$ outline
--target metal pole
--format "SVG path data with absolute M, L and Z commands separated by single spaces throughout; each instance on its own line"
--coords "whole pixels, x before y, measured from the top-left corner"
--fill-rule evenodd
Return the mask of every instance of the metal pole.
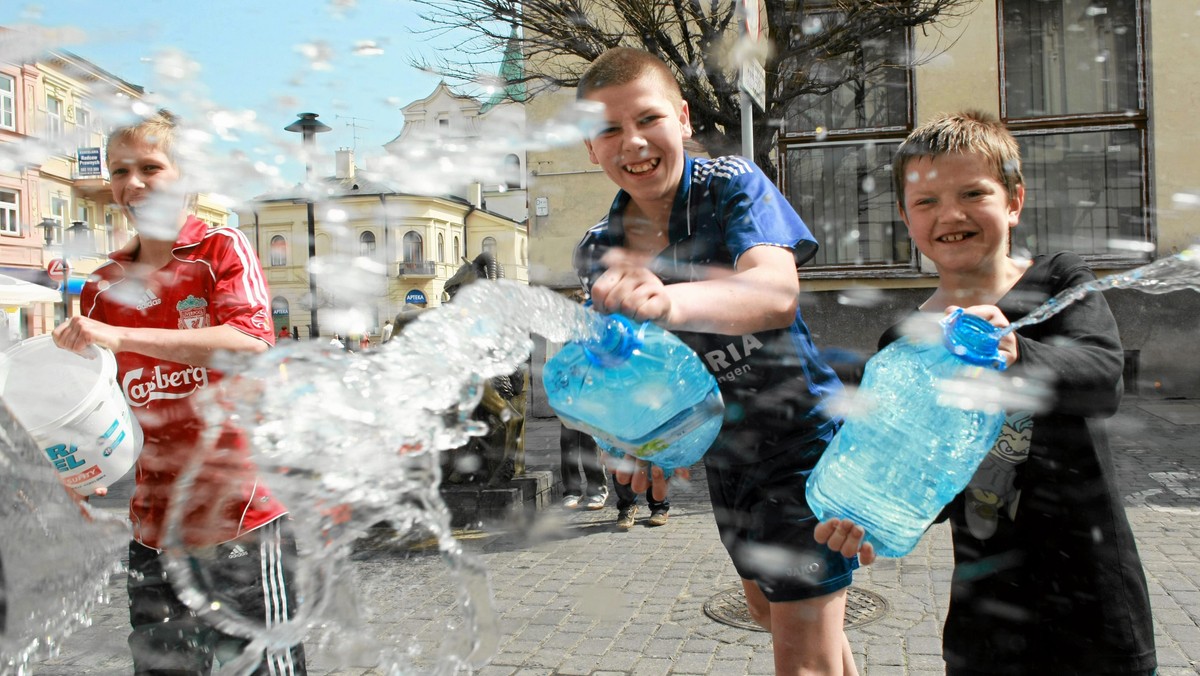
M 63 290 L 62 292 L 64 304 L 64 317 L 69 320 L 72 313 L 72 307 L 69 285 L 71 270 L 68 260 L 66 256 L 65 244 L 64 242 L 63 261 Z
M 754 157 L 753 122 L 753 103 L 750 96 L 746 91 L 742 90 L 739 94 L 739 100 L 741 108 L 741 123 L 742 155 L 753 161 Z
M 308 261 L 308 277 L 310 297 L 310 338 L 318 338 L 319 334 L 316 286 L 312 263 L 315 258 L 315 226 L 314 205 L 311 199 L 307 199 L 307 205 Z M 308 171 L 311 179 L 311 164 Z
M 313 188 L 313 169 L 312 158 L 314 153 L 316 133 L 330 131 L 331 128 L 318 121 L 316 113 L 307 112 L 299 114 L 299 119 L 283 129 L 287 131 L 301 133 L 306 156 L 306 181 L 305 198 L 307 210 L 308 258 L 307 275 L 309 286 L 310 318 L 310 338 L 317 338 L 320 334 L 318 320 L 318 303 L 315 276 L 311 265 L 316 256 L 315 235 L 315 221 L 314 206 L 311 195 Z

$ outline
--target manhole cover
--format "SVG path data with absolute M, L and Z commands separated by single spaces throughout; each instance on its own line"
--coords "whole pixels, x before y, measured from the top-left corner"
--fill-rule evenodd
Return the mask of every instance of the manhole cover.
M 709 598 L 703 605 L 705 614 L 717 622 L 751 631 L 766 631 L 750 617 L 742 585 L 736 585 L 721 591 Z M 846 629 L 864 626 L 885 616 L 888 610 L 888 603 L 883 597 L 875 593 L 851 586 L 848 590 L 844 625 Z

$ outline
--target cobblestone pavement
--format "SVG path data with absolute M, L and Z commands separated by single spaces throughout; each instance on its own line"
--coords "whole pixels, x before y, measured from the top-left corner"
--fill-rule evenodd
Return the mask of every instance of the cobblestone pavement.
M 690 482 L 673 486 L 670 522 L 661 528 L 646 528 L 644 505 L 637 526 L 626 533 L 615 529 L 615 507 L 593 512 L 542 511 L 525 527 L 462 532 L 460 543 L 488 569 L 500 628 L 495 655 L 478 675 L 737 675 L 773 673 L 769 635 L 715 621 L 704 613 L 705 602 L 735 585 L 738 579 L 717 537 L 702 475 L 694 475 Z M 1129 399 L 1109 425 L 1121 485 L 1147 572 L 1155 617 L 1161 676 L 1200 674 L 1200 421 L 1200 402 Z M 941 674 L 940 631 L 944 617 L 951 566 L 948 528 L 936 526 L 911 555 L 899 560 L 882 560 L 856 575 L 855 588 L 881 596 L 887 607 L 873 621 L 848 631 L 861 670 L 868 676 Z M 440 555 L 422 550 L 363 546 L 355 559 L 363 632 L 410 656 L 414 673 L 429 673 L 440 645 L 462 640 L 455 588 Z M 119 575 L 110 586 L 111 600 L 92 614 L 92 625 L 68 637 L 57 656 L 34 664 L 33 674 L 129 674 L 123 580 Z M 343 640 L 335 645 L 308 644 L 310 674 L 375 674 L 376 654 Z M 557 464 L 557 422 L 537 419 L 527 427 L 527 452 L 530 466 L 549 469 Z

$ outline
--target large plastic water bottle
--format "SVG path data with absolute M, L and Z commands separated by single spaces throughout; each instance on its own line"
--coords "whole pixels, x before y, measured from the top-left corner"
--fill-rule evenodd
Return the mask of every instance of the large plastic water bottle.
M 939 384 L 946 380 L 979 378 L 991 370 L 1004 370 L 1006 361 L 998 351 L 999 331 L 985 320 L 958 310 L 940 321 L 944 340 L 927 344 L 905 337 L 884 348 L 867 363 L 859 394 L 867 397 L 866 411 L 848 417 L 806 482 L 808 503 L 819 519 L 844 518 L 861 525 L 880 556 L 899 557 L 909 553 L 945 505 L 963 490 L 997 439 L 1005 416 L 997 407 L 962 408 L 962 402 L 951 402 L 939 393 Z
M 672 334 L 649 322 L 637 325 L 622 315 L 594 315 L 593 335 L 586 339 L 569 342 L 545 364 L 543 382 L 549 403 L 565 426 L 590 434 L 604 450 L 617 455 L 631 454 L 661 467 L 666 471 L 689 466 L 701 458 L 715 439 L 723 422 L 724 404 L 716 382 L 694 351 Z

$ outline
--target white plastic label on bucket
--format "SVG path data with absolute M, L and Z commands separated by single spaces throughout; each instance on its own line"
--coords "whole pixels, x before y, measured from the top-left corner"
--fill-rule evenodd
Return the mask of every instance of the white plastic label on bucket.
M 84 356 L 56 347 L 50 335 L 41 335 L 16 343 L 0 354 L 0 398 L 43 450 L 43 454 L 65 484 L 84 496 L 116 482 L 133 466 L 142 448 L 142 432 L 127 403 L 116 378 L 116 359 L 109 350 L 92 346 Z

